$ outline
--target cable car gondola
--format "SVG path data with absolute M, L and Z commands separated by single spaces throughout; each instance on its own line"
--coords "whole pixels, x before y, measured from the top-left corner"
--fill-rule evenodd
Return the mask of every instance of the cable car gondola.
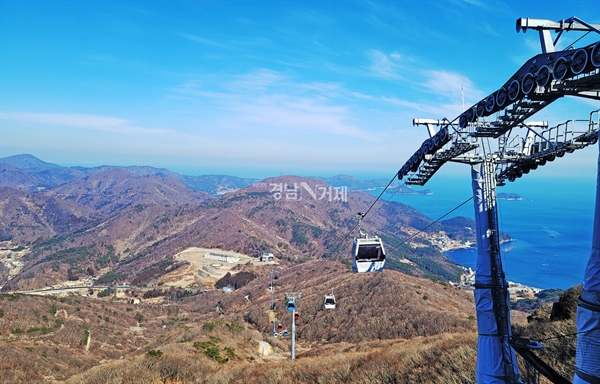
M 335 297 L 333 293 L 333 289 L 332 288 L 332 293 L 330 294 L 325 295 L 324 301 L 324 305 L 325 309 L 335 309 L 336 307 L 336 302 Z
M 296 307 L 296 305 L 295 301 L 291 300 L 287 302 L 287 310 L 290 311 L 294 311 Z
M 360 237 L 355 237 L 352 250 L 353 260 L 353 270 L 359 272 L 381 272 L 385 262 L 385 253 L 382 240 L 378 236 L 371 237 L 360 229 L 360 224 L 363 215 L 359 212 L 359 229 Z
M 353 255 L 353 270 L 359 272 L 381 272 L 385 262 L 385 253 L 382 240 L 375 236 L 376 237 L 355 238 L 352 251 Z

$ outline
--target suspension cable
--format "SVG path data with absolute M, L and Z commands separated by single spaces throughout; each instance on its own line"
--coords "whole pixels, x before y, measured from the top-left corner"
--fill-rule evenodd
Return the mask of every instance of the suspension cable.
M 328 259 L 332 259 L 348 236 L 356 229 L 359 224 L 360 220 L 340 239 L 333 251 L 328 255 L 331 255 L 327 258 L 324 256 L 321 262 L 317 266 L 319 269 Z M 366 211 L 366 212 L 361 214 L 362 218 L 361 219 L 365 217 L 371 210 L 380 199 L 381 197 L 394 181 L 397 175 L 398 174 L 394 174 L 394 175 L 376 199 Z M 306 280 L 298 289 L 304 287 L 308 280 Z M 296 290 L 296 286 L 294 289 Z
M 401 246 L 429 228 L 430 227 L 437 223 L 447 216 L 461 207 L 465 204 L 473 199 L 473 197 L 472 196 L 467 199 L 454 208 L 443 215 L 420 230 L 416 233 L 410 236 L 404 240 L 399 244 L 390 248 L 396 250 Z
M 333 258 L 333 257 L 337 252 L 340 247 L 347 237 L 357 228 L 358 224 L 358 221 L 341 239 L 337 244 L 333 251 L 329 254 L 329 258 Z M 387 185 L 382 191 L 376 199 L 367 210 L 365 213 L 362 213 L 362 218 L 364 218 L 371 210 L 385 192 L 390 186 L 395 179 L 396 178 L 396 174 L 394 174 L 394 175 Z M 378 209 L 376 213 L 380 211 Z
M 398 192 L 399 191 L 406 185 L 406 181 L 398 187 L 396 189 L 391 195 L 384 203 L 380 205 L 378 209 L 373 215 L 375 215 L 390 201 Z

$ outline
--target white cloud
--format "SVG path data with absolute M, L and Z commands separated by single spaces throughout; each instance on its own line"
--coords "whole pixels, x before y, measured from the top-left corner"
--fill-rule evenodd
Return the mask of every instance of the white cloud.
M 351 123 L 357 118 L 349 106 L 341 103 L 339 99 L 343 91 L 339 84 L 318 82 L 296 82 L 291 78 L 275 71 L 263 69 L 219 81 L 216 87 L 203 80 L 189 80 L 173 90 L 176 95 L 183 95 L 193 100 L 204 108 L 208 105 L 213 106 L 211 112 L 218 110 L 211 125 L 221 127 L 228 130 L 253 131 L 264 135 L 278 133 L 289 135 L 293 132 L 304 133 L 314 131 L 374 141 L 374 136 Z M 347 95 L 342 98 L 347 102 Z
M 58 125 L 84 129 L 120 133 L 129 135 L 150 134 L 165 134 L 171 132 L 167 130 L 143 128 L 132 125 L 130 121 L 124 119 L 108 116 L 84 114 L 59 114 L 16 112 L 1 112 L 0 119 L 42 124 Z
M 202 44 L 221 48 L 230 48 L 230 47 L 224 44 L 208 39 L 198 36 L 187 33 L 180 33 L 180 37 L 181 36 L 185 38 Z
M 391 79 L 399 79 L 403 78 L 399 75 L 401 56 L 397 53 L 387 54 L 382 52 L 378 50 L 372 50 L 367 53 L 371 61 L 369 68 L 373 75 L 380 77 Z
M 287 130 L 316 131 L 358 138 L 372 141 L 376 140 L 373 136 L 355 126 L 345 123 L 350 117 L 347 108 L 343 106 L 328 106 L 310 98 L 299 98 L 286 95 L 275 95 L 271 96 L 265 96 L 257 100 L 245 100 L 231 107 L 239 120 L 278 130 Z
M 226 87 L 237 92 L 246 92 L 250 91 L 254 92 L 259 91 L 265 91 L 272 88 L 278 87 L 282 87 L 284 83 L 289 84 L 291 83 L 289 79 L 278 72 L 266 69 L 258 69 L 242 75 L 237 76 L 232 80 L 225 83 Z
M 464 0 L 467 4 L 475 6 L 482 8 L 486 8 L 486 3 L 478 0 Z
M 470 79 L 463 75 L 441 70 L 422 71 L 425 79 L 420 85 L 430 92 L 443 97 L 455 103 L 462 100 L 463 91 L 466 104 L 473 104 L 487 95 L 477 88 Z
M 394 105 L 400 106 L 405 108 L 408 110 L 405 114 L 412 117 L 407 121 L 412 121 L 412 118 L 430 118 L 437 119 L 446 118 L 451 120 L 458 116 L 462 111 L 462 107 L 461 103 L 424 103 L 394 98 L 382 98 L 382 100 Z

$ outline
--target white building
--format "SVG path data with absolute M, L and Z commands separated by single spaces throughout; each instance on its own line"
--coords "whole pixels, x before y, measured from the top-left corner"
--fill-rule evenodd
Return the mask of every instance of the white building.
M 229 256 L 216 254 L 210 253 L 205 253 L 204 256 L 206 258 L 218 261 L 230 263 L 237 263 L 240 259 L 239 257 Z

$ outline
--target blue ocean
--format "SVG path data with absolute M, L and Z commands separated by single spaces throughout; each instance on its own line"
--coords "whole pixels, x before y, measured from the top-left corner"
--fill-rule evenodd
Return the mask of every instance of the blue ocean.
M 517 193 L 523 200 L 498 200 L 499 224 L 500 230 L 511 235 L 514 241 L 502 244 L 501 251 L 504 269 L 507 280 L 542 289 L 555 288 L 567 289 L 582 282 L 591 247 L 596 188 L 596 177 L 566 179 L 558 178 L 528 177 L 520 179 L 497 188 L 497 193 Z M 412 187 L 416 190 L 428 189 L 434 194 L 428 195 L 394 195 L 385 192 L 380 199 L 396 201 L 412 206 L 436 221 L 472 196 L 470 177 L 440 177 L 436 175 L 423 187 Z M 477 255 L 476 248 L 448 251 L 446 255 L 460 265 L 475 268 Z M 448 215 L 444 219 L 460 216 L 474 217 L 474 203 L 470 201 Z M 371 194 L 378 196 L 381 190 L 375 190 Z

